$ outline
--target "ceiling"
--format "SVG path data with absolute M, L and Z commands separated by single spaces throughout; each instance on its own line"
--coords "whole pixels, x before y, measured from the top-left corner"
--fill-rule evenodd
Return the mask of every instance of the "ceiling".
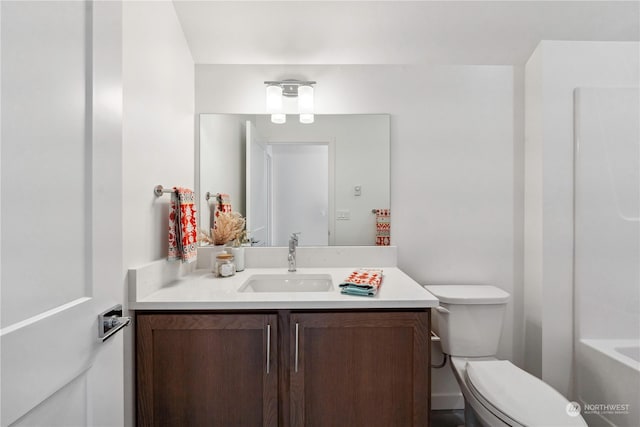
M 180 21 L 195 62 L 199 64 L 446 64 L 497 65 L 524 64 L 540 40 L 573 40 L 638 41 L 640 37 L 640 1 L 360 1 L 207 1 L 173 0 Z

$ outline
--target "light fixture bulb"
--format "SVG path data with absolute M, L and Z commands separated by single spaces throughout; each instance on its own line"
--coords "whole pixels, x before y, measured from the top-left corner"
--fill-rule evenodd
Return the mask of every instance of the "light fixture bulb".
M 266 87 L 266 109 L 268 114 L 280 114 L 282 111 L 282 87 L 277 85 L 270 85 Z
M 278 114 L 272 114 L 271 117 L 271 122 L 275 124 L 282 124 L 286 123 L 286 115 L 281 113 L 276 113 Z
M 313 114 L 314 110 L 314 90 L 312 86 L 308 85 L 303 85 L 298 88 L 298 103 L 299 113 L 304 114 Z
M 299 117 L 300 123 L 305 124 L 310 124 L 314 122 L 314 114 L 303 114 L 301 113 Z
M 298 108 L 300 116 L 300 123 L 306 124 L 310 124 L 314 122 L 314 91 L 312 86 L 308 85 L 303 85 L 298 88 Z

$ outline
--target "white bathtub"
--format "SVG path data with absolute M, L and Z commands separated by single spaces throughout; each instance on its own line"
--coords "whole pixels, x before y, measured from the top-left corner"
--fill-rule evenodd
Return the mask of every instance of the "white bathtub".
M 608 426 L 625 427 L 640 427 L 640 359 L 640 340 L 604 339 L 582 339 L 577 342 L 576 353 L 576 394 L 583 411 L 583 415 L 590 427 Z

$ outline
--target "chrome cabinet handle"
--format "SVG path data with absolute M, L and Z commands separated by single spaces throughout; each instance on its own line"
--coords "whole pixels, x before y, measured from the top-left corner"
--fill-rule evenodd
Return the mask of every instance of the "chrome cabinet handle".
M 269 323 L 267 326 L 267 332 L 266 353 L 266 374 L 270 374 L 270 343 L 271 327 Z
M 295 335 L 296 333 L 295 340 L 295 371 L 297 374 L 298 370 L 298 366 L 299 346 L 299 325 L 300 324 L 296 323 L 295 328 Z

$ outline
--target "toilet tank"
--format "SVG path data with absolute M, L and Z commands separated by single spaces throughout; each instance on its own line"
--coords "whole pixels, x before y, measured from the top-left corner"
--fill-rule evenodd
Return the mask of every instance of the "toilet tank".
M 508 293 L 494 286 L 480 285 L 435 285 L 424 287 L 440 300 L 440 305 L 434 310 L 433 323 L 433 329 L 440 337 L 443 352 L 453 356 L 477 357 L 486 356 L 492 356 L 496 354 L 502 330 L 502 326 L 506 304 L 509 297 Z

